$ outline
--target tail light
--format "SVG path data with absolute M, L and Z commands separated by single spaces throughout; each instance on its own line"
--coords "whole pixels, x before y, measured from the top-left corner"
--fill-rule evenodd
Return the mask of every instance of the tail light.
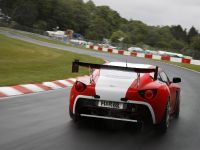
M 157 94 L 157 90 L 148 90 L 150 89 L 146 90 L 139 91 L 140 96 L 148 100 L 149 100 L 153 99 L 156 95 Z
M 79 92 L 83 92 L 86 88 L 87 86 L 83 83 L 79 81 L 78 80 L 75 84 L 75 89 Z

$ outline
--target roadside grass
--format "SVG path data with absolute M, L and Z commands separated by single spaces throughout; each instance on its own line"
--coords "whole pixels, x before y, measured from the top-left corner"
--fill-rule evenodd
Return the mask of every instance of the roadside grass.
M 75 74 L 71 73 L 71 65 L 73 60 L 76 59 L 87 62 L 99 63 L 103 63 L 104 61 L 100 59 L 93 57 L 85 55 L 76 54 L 71 52 L 45 47 L 18 40 L 7 37 L 3 35 L 0 35 L 0 86 L 4 86 L 20 84 L 31 83 L 37 83 L 45 81 L 50 81 L 69 78 L 84 75 L 89 73 L 87 68 L 81 68 L 79 74 Z

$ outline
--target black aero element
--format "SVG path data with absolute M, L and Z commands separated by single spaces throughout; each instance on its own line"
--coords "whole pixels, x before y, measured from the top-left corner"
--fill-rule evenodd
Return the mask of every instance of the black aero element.
M 129 100 L 126 98 L 121 98 L 121 101 L 125 101 L 125 102 Z
M 78 66 L 79 60 L 74 60 L 73 64 L 72 65 L 72 73 L 78 73 L 79 71 L 79 64 Z
M 97 64 L 87 63 L 81 62 L 78 60 L 74 60 L 74 62 L 72 62 L 72 73 L 77 73 L 79 70 L 79 66 L 91 68 L 96 69 L 103 69 L 101 68 L 106 69 L 118 70 L 125 71 L 132 71 L 138 73 L 148 73 L 155 72 L 154 76 L 154 80 L 157 80 L 158 70 L 158 66 L 157 66 L 154 68 L 135 68 L 129 67 L 115 66 L 107 65 Z
M 99 95 L 95 95 L 94 98 L 100 99 L 100 96 Z
M 181 78 L 177 77 L 174 77 L 172 82 L 175 83 L 180 83 L 181 82 Z

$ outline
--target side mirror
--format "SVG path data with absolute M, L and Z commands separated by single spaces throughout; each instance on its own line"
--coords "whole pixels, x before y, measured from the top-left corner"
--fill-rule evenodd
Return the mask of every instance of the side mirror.
M 175 83 L 180 83 L 181 82 L 181 78 L 177 77 L 174 77 L 172 82 Z

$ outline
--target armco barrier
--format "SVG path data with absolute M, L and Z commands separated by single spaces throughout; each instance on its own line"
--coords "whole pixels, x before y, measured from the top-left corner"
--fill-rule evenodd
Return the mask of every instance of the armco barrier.
M 86 45 L 86 48 L 89 48 L 95 50 L 102 51 L 106 52 L 113 53 L 121 55 L 132 56 L 137 57 L 150 59 L 161 60 L 169 61 L 173 62 L 184 63 L 189 64 L 200 65 L 200 60 L 195 60 L 187 58 L 181 58 L 166 56 L 155 55 L 151 54 L 147 54 L 134 52 L 130 52 L 123 50 L 119 50 L 108 48 L 103 48 L 95 46 L 95 47 L 92 45 Z

